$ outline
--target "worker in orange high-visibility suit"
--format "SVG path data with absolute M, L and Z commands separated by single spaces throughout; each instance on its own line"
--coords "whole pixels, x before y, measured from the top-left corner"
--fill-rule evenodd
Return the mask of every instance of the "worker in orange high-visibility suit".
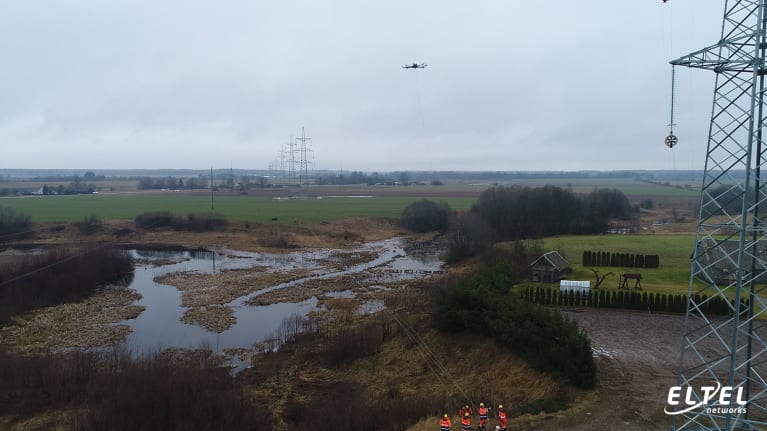
M 498 420 L 498 426 L 500 429 L 500 431 L 506 431 L 507 421 L 507 416 L 505 411 L 503 407 L 503 405 L 499 405 L 498 408 L 497 418 Z
M 440 431 L 450 431 L 451 426 L 451 422 L 449 418 L 448 414 L 444 414 L 443 418 L 440 421 Z
M 465 413 L 462 419 L 461 428 L 462 431 L 470 431 L 471 429 L 471 422 L 470 415 L 467 411 L 467 413 Z
M 467 412 L 470 416 L 471 415 L 474 413 L 472 408 L 468 405 L 466 405 L 460 409 L 459 412 L 459 417 L 462 419 Z
M 484 430 L 486 426 L 488 417 L 488 410 L 485 406 L 484 403 L 480 403 L 479 406 L 478 411 L 479 419 L 478 430 Z

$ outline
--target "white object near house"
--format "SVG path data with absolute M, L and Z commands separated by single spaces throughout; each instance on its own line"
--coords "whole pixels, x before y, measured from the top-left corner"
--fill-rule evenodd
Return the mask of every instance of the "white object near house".
M 560 292 L 571 291 L 575 293 L 586 294 L 590 293 L 590 281 L 564 280 L 560 280 Z

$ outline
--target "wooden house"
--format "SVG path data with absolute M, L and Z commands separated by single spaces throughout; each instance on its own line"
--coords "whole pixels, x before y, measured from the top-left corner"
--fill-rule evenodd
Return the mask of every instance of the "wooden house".
M 546 253 L 528 265 L 533 280 L 544 282 L 556 282 L 566 278 L 570 271 L 569 263 L 558 251 L 551 251 Z

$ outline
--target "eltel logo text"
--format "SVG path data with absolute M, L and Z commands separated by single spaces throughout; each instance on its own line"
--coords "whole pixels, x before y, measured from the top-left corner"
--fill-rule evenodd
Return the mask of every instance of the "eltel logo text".
M 736 387 L 724 386 L 718 383 L 714 386 L 702 386 L 699 393 L 702 393 L 702 398 L 694 396 L 693 387 L 687 387 L 685 392 L 681 386 L 672 386 L 669 390 L 667 401 L 667 405 L 664 409 L 664 412 L 669 415 L 677 415 L 687 413 L 697 409 L 705 407 L 706 413 L 717 414 L 746 414 L 746 403 L 744 396 L 744 389 L 742 386 Z

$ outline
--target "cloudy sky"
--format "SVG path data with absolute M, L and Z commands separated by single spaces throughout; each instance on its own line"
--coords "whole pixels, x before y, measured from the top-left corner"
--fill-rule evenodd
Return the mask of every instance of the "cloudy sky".
M 580 1 L 328 0 L 233 0 L 229 1 L 147 0 L 0 1 L 0 168 L 225 168 L 264 169 L 277 158 L 281 147 L 304 126 L 311 141 L 317 169 L 394 170 L 527 170 L 702 169 L 714 76 L 711 72 L 685 69 L 677 72 L 677 129 L 681 144 L 672 152 L 662 145 L 669 121 L 670 71 L 669 60 L 714 43 L 721 25 L 722 2 L 709 0 L 584 0 Z M 403 70 L 401 64 L 427 62 L 426 70 Z

